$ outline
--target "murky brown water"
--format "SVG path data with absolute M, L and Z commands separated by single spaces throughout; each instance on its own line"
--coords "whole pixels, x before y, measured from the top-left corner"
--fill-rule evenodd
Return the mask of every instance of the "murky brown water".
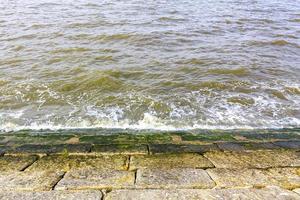
M 0 130 L 52 128 L 84 128 L 88 127 L 153 129 L 234 128 L 263 128 L 300 127 L 300 0 L 181 0 L 150 1 L 134 0 L 123 1 L 71 0 L 28 0 L 24 1 L 10 0 L 0 0 Z

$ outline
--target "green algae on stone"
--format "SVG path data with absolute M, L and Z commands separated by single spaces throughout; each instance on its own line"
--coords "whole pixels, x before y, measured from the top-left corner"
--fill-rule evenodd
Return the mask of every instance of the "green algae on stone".
M 111 144 L 109 145 L 93 145 L 92 148 L 91 152 L 93 152 L 101 154 L 123 154 L 127 155 L 134 154 L 148 154 L 148 150 L 147 145 L 135 144 Z
M 212 144 L 203 145 L 185 144 L 151 144 L 149 145 L 150 153 L 156 154 L 159 153 L 202 153 L 210 151 L 214 151 L 219 150 L 217 146 L 218 145 Z
M 31 144 L 27 144 L 15 148 L 12 152 L 13 153 L 44 153 L 48 154 L 53 153 L 63 153 L 67 150 L 70 153 L 86 153 L 90 152 L 91 146 L 90 144 L 67 144 L 49 145 Z
M 115 135 L 88 135 L 80 137 L 80 142 L 87 142 L 95 144 L 124 144 L 137 143 L 141 144 L 156 143 L 162 143 L 171 142 L 172 140 L 171 136 L 168 134 L 117 134 Z

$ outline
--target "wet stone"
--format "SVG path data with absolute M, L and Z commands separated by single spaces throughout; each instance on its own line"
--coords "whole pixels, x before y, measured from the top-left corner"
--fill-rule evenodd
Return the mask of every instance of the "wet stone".
M 38 172 L 0 172 L 0 189 L 0 193 L 2 193 L 1 191 L 21 191 L 19 190 L 26 191 L 38 191 L 51 190 L 52 187 L 60 180 L 64 173 L 52 171 L 40 171 Z
M 207 171 L 212 179 L 217 183 L 217 187 L 223 188 L 244 187 L 264 187 L 272 185 L 279 186 L 288 189 L 292 189 L 300 187 L 300 168 L 271 168 L 266 170 L 258 169 L 208 169 Z
M 274 144 L 283 148 L 289 149 L 293 149 L 300 150 L 300 141 L 276 141 L 278 142 L 274 142 Z
M 21 200 L 19 199 L 26 200 L 42 200 L 40 199 L 47 200 L 62 200 L 60 199 L 67 200 L 75 200 L 73 199 L 80 200 L 100 200 L 102 199 L 102 195 L 101 191 L 52 191 L 32 192 L 23 192 L 17 191 L 19 192 L 13 191 L 15 192 L 0 192 L 0 199 L 11 200 Z
M 214 151 L 219 150 L 217 146 L 215 144 L 203 145 L 193 145 L 185 144 L 187 145 L 168 144 L 151 144 L 149 145 L 150 153 L 154 154 L 161 153 L 202 153 L 210 151 Z
M 143 134 L 131 134 L 125 133 L 127 134 L 122 134 L 102 135 L 91 135 L 81 136 L 79 140 L 82 142 L 94 144 L 140 144 L 163 143 L 167 143 L 172 142 L 172 138 L 168 133 L 158 134 L 160 133 L 150 134 L 147 133 Z
M 89 144 L 67 144 L 53 145 L 49 145 L 29 144 L 25 144 L 27 145 L 23 145 L 16 148 L 12 153 L 44 153 L 48 154 L 53 153 L 65 153 L 63 152 L 72 153 L 85 153 L 90 152 L 91 148 L 91 145 Z
M 173 169 L 139 169 L 137 172 L 136 187 L 139 188 L 163 189 L 180 188 L 211 188 L 215 186 L 215 184 L 208 175 L 206 171 L 202 169 L 195 169 L 185 168 L 183 169 L 177 168 Z
M 127 162 L 128 158 L 127 156 L 119 155 L 108 156 L 108 155 L 97 156 L 87 155 L 51 155 L 43 157 L 32 165 L 27 169 L 26 170 L 30 171 L 49 170 L 53 170 L 68 171 L 72 169 L 88 168 L 89 167 L 100 169 L 121 169 L 119 170 L 127 169 Z
M 270 142 L 251 142 L 253 143 L 247 142 L 228 142 L 226 143 L 217 143 L 218 146 L 221 150 L 226 151 L 237 151 L 254 150 L 260 150 L 273 149 L 277 149 L 281 148 L 275 145 Z
M 29 166 L 33 163 L 38 159 L 38 156 L 32 155 L 8 155 L 0 157 L 0 171 L 19 171 L 23 170 Z
M 130 167 L 130 170 L 144 168 L 159 168 L 163 169 L 163 168 L 167 169 L 174 168 L 209 168 L 214 167 L 212 163 L 207 159 L 201 155 L 194 153 L 190 153 L 186 154 L 184 153 L 182 154 L 166 154 L 144 155 L 140 155 L 132 156 L 131 159 L 129 167 Z
M 119 145 L 113 144 L 115 145 L 94 145 L 92 148 L 92 152 L 94 152 L 102 154 L 124 154 L 128 155 L 135 154 L 148 154 L 148 150 L 146 145 L 141 145 L 127 144 Z
M 300 152 L 281 150 L 274 150 L 272 151 L 256 151 L 234 152 L 211 152 L 205 153 L 205 157 L 206 157 L 214 164 L 216 168 L 258 168 L 281 167 L 291 167 L 300 166 Z
M 295 193 L 291 191 L 282 189 L 277 187 L 267 187 L 262 189 L 248 188 L 226 189 L 189 189 L 163 190 L 159 189 L 137 190 L 114 190 L 107 195 L 106 200 L 147 200 L 151 199 L 174 200 L 222 200 L 232 199 L 255 200 L 270 200 L 268 199 L 277 200 L 298 200 L 300 196 Z
M 6 142 L 6 145 L 14 145 L 35 144 L 52 145 L 56 144 L 60 144 L 67 143 L 65 142 L 74 136 L 70 135 L 67 135 L 54 133 L 44 134 L 35 134 L 30 131 L 31 132 L 23 133 L 15 133 L 12 135 L 10 135 L 6 136 L 4 141 Z
M 71 190 L 94 189 L 101 189 L 120 188 L 124 188 L 133 187 L 134 182 L 135 178 L 135 172 L 128 171 L 112 170 L 102 170 L 90 168 L 85 168 L 87 169 L 72 170 L 66 174 L 62 180 L 56 185 L 55 190 Z

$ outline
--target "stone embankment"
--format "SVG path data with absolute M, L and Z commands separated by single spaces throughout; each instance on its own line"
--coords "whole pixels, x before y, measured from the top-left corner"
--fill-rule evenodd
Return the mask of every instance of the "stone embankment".
M 249 199 L 296 200 L 300 199 L 300 129 L 291 130 L 243 131 L 225 131 L 154 133 L 137 133 L 131 134 L 119 132 L 108 134 L 100 131 L 88 132 L 59 132 L 54 133 L 42 132 L 23 132 L 0 134 L 0 199 L 6 200 L 19 199 L 27 200 L 32 199 L 76 199 L 123 200 L 176 199 L 209 199 Z

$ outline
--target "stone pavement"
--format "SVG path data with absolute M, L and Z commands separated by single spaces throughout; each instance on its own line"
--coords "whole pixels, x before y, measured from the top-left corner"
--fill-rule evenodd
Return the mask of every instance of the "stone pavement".
M 101 200 L 160 199 L 204 199 L 247 199 L 251 200 L 270 199 L 300 200 L 300 129 L 284 129 L 278 130 L 243 131 L 221 131 L 177 132 L 157 133 L 147 132 L 129 133 L 118 131 L 109 134 L 101 130 L 83 132 L 77 131 L 71 132 L 27 132 L 27 131 L 0 134 L 0 199 L 6 200 L 15 199 L 50 199 L 97 199 Z

